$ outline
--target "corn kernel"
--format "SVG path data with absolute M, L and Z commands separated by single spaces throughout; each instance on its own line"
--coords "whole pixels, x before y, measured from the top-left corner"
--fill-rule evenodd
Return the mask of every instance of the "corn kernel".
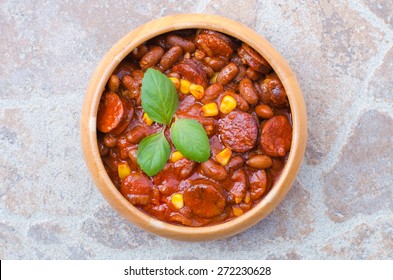
M 231 96 L 229 95 L 225 95 L 221 102 L 220 109 L 220 111 L 225 114 L 227 114 L 236 108 L 237 104 L 236 100 Z
M 242 198 L 240 197 L 235 197 L 235 203 L 238 204 L 242 201 Z
M 189 81 L 182 79 L 180 79 L 180 91 L 184 94 L 188 94 L 189 92 L 190 87 L 191 83 Z
M 179 193 L 177 193 L 172 195 L 171 200 L 172 204 L 178 209 L 180 209 L 184 207 L 184 204 L 183 195 Z
M 170 160 L 172 163 L 176 162 L 184 158 L 184 156 L 178 151 L 176 151 L 172 153 Z
M 148 113 L 144 113 L 142 118 L 145 123 L 149 126 L 151 126 L 153 122 L 152 118 L 151 120 L 150 117 L 146 114 Z
M 224 148 L 221 152 L 216 155 L 215 160 L 223 166 L 227 165 L 232 154 L 232 151 L 228 148 Z
M 189 89 L 191 94 L 197 99 L 202 99 L 204 96 L 204 88 L 200 85 L 195 84 L 191 84 Z
M 244 202 L 248 204 L 249 202 L 250 204 L 251 199 L 250 192 L 247 192 L 245 198 L 244 197 Z
M 237 207 L 232 207 L 232 208 L 234 215 L 238 217 L 239 216 L 243 215 L 244 211 L 243 213 L 243 210 Z
M 177 90 L 178 89 L 180 88 L 180 82 L 178 78 L 174 77 L 169 77 L 169 78 L 172 82 Z
M 205 117 L 213 116 L 217 116 L 219 112 L 218 113 L 218 108 L 217 104 L 213 102 L 214 103 L 209 103 L 203 106 L 202 107 L 202 111 Z
M 122 163 L 118 164 L 118 174 L 121 180 L 122 179 L 123 179 L 129 175 L 130 175 L 131 171 L 131 170 L 127 162 Z
M 212 78 L 211 79 L 211 83 L 216 83 L 217 81 L 217 79 L 219 72 L 215 72 Z

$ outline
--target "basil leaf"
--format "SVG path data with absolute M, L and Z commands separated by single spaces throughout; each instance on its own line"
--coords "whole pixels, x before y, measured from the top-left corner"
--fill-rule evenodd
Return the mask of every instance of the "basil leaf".
M 168 161 L 171 151 L 170 146 L 163 132 L 158 132 L 158 133 L 150 135 L 144 138 L 140 143 L 138 147 L 137 156 L 137 161 L 142 170 L 149 176 L 154 176 L 164 168 L 167 161 Z
M 142 106 L 144 110 L 150 118 L 156 122 L 168 125 L 169 126 L 171 122 L 173 114 L 174 114 L 178 106 L 178 95 L 175 87 L 170 79 L 159 71 L 149 68 L 144 75 L 142 82 L 142 93 L 141 97 L 142 101 Z
M 210 156 L 210 149 L 209 140 L 207 135 L 202 125 L 198 122 L 194 120 L 190 119 L 177 119 L 174 123 L 171 128 L 171 134 L 172 142 L 178 151 L 183 155 L 188 158 L 197 162 L 203 162 L 208 160 Z

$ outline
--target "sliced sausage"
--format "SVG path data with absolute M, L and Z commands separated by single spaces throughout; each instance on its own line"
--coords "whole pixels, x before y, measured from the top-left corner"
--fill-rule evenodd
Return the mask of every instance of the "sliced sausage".
M 150 202 L 152 193 L 153 187 L 152 183 L 147 176 L 138 172 L 134 171 L 124 179 L 121 184 L 120 192 L 134 205 L 145 205 Z
M 265 80 L 263 80 L 260 84 L 261 93 L 260 94 L 261 101 L 267 104 L 271 104 L 277 107 L 288 107 L 288 102 L 286 92 L 281 82 L 276 74 L 271 74 L 273 75 L 268 75 Z
M 185 205 L 190 208 L 191 212 L 195 215 L 202 218 L 212 218 L 219 215 L 223 212 L 226 203 L 224 196 L 208 181 L 201 180 L 197 180 L 190 186 L 185 190 L 183 196 Z
M 164 54 L 164 50 L 162 47 L 158 46 L 155 46 L 143 56 L 140 61 L 139 64 L 142 70 L 144 70 L 144 71 L 156 65 L 157 65 L 161 58 Z
M 238 55 L 241 57 L 242 61 L 254 70 L 263 74 L 267 74 L 271 71 L 271 66 L 269 64 L 262 56 L 249 46 L 247 44 L 243 43 L 241 47 L 238 50 Z
M 232 46 L 233 44 L 229 38 L 222 34 L 214 31 L 208 31 L 206 32 L 202 31 L 197 37 L 195 41 L 197 46 L 206 53 L 209 57 L 219 56 L 223 56 L 227 58 L 234 52 Z
M 217 82 L 223 85 L 224 85 L 228 84 L 231 80 L 235 78 L 239 71 L 239 70 L 236 64 L 232 62 L 231 62 L 222 69 L 219 73 L 217 77 Z
M 280 156 L 284 156 L 290 149 L 292 138 L 292 128 L 289 121 L 287 117 L 282 115 L 278 115 L 280 116 L 275 116 L 269 119 L 264 126 L 261 133 L 261 138 L 260 142 L 261 146 L 267 155 L 275 157 Z
M 219 132 L 224 145 L 233 151 L 238 152 L 245 152 L 251 150 L 256 144 L 258 136 L 258 125 L 256 120 L 249 114 L 244 112 L 238 111 L 232 111 L 227 115 L 223 118 L 219 120 Z
M 249 188 L 251 196 L 251 199 L 255 201 L 255 200 L 259 198 L 265 193 L 267 184 L 267 179 L 266 172 L 263 170 L 258 170 L 251 175 L 250 180 L 250 188 Z
M 119 125 L 125 116 L 125 111 L 124 104 L 120 96 L 113 92 L 107 92 L 101 99 L 98 110 L 97 117 L 97 128 L 102 132 L 107 133 L 111 131 Z
M 165 70 L 166 70 L 172 66 L 173 64 L 179 60 L 183 53 L 183 49 L 180 46 L 176 45 L 172 47 L 162 56 L 162 57 L 160 61 L 160 66 Z
M 259 100 L 259 97 L 253 85 L 252 81 L 248 78 L 245 78 L 240 81 L 239 88 L 240 95 L 251 105 L 255 105 Z
M 204 174 L 209 177 L 215 180 L 222 180 L 226 178 L 227 174 L 227 173 L 224 167 L 220 165 L 215 163 L 213 160 L 209 159 L 208 161 L 201 163 L 201 168 Z
M 201 85 L 205 88 L 207 86 L 208 82 L 206 73 L 203 69 L 202 65 L 198 62 L 194 60 L 190 59 L 185 59 L 178 63 L 177 65 L 173 66 L 172 71 L 180 74 L 182 78 L 192 83 L 196 84 Z

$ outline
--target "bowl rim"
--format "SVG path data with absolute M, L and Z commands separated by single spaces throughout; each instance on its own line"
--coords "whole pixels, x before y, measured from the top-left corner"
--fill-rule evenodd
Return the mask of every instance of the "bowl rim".
M 100 62 L 90 80 L 85 95 L 81 115 L 80 130 L 82 149 L 86 164 L 91 174 L 96 186 L 111 206 L 129 221 L 147 231 L 168 238 L 187 241 L 203 241 L 219 239 L 234 235 L 251 227 L 267 216 L 285 197 L 292 185 L 301 166 L 305 151 L 307 135 L 307 120 L 306 109 L 302 94 L 294 73 L 289 65 L 277 50 L 263 37 L 245 25 L 221 16 L 206 14 L 177 14 L 159 18 L 148 22 L 131 31 L 116 43 L 106 54 Z M 227 222 L 209 226 L 197 227 L 189 227 L 167 223 L 152 217 L 136 208 L 124 198 L 111 181 L 103 165 L 98 149 L 96 127 L 96 116 L 100 99 L 109 78 L 118 64 L 136 47 L 154 37 L 167 32 L 189 28 L 197 28 L 215 30 L 232 36 L 249 45 L 264 57 L 277 74 L 286 90 L 291 109 L 293 133 L 291 148 L 287 161 L 279 178 L 275 183 L 273 187 L 259 203 L 243 215 Z

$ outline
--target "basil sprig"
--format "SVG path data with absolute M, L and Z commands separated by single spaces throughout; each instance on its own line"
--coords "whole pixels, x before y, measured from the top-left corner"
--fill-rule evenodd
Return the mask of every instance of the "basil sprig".
M 144 138 L 140 143 L 138 147 L 137 156 L 137 161 L 142 170 L 149 176 L 153 176 L 155 175 L 164 168 L 166 163 L 169 158 L 171 150 L 168 142 L 163 132 L 163 131 L 150 135 Z
M 194 120 L 190 119 L 177 119 L 174 123 L 171 128 L 171 135 L 172 141 L 174 145 L 181 154 L 188 158 L 198 162 L 202 162 L 207 161 L 210 156 L 210 149 L 209 140 L 203 127 L 200 123 Z
M 149 117 L 153 120 L 164 125 L 163 130 L 157 133 L 145 137 L 139 144 L 137 154 L 137 161 L 142 170 L 149 176 L 153 176 L 160 172 L 165 166 L 169 158 L 171 150 L 164 133 L 166 126 L 170 126 L 172 121 L 173 116 L 178 106 L 178 95 L 175 87 L 170 79 L 159 71 L 149 68 L 144 75 L 142 82 L 142 107 Z M 199 122 L 189 119 L 178 119 L 172 125 L 170 132 L 173 144 L 177 150 L 187 158 L 199 162 L 207 161 L 210 155 L 210 149 L 209 140 L 203 127 Z
M 169 126 L 171 122 L 173 116 L 178 106 L 178 95 L 175 87 L 171 80 L 165 75 L 160 72 L 160 71 L 149 68 L 144 75 L 142 82 L 142 95 L 141 93 L 142 106 L 144 110 L 151 119 L 156 122 Z

